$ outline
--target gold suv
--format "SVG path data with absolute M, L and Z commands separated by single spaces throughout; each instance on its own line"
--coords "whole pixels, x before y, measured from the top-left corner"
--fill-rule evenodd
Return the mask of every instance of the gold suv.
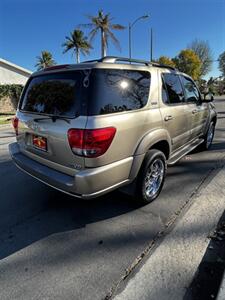
M 155 199 L 159 194 L 162 188 L 166 171 L 166 166 L 173 164 L 186 154 L 201 144 L 202 148 L 208 149 L 212 143 L 216 121 L 216 112 L 210 100 L 203 99 L 194 81 L 189 76 L 170 67 L 146 61 L 114 57 L 105 57 L 99 60 L 90 61 L 74 65 L 60 65 L 44 69 L 31 75 L 23 91 L 13 124 L 17 135 L 17 142 L 10 145 L 10 152 L 13 160 L 19 168 L 46 184 L 71 195 L 81 198 L 93 198 L 121 187 L 130 192 L 140 201 L 148 203 Z

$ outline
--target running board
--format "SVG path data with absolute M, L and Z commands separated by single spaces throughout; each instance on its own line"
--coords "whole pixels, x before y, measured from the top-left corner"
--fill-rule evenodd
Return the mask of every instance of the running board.
M 180 150 L 174 153 L 168 161 L 167 163 L 168 165 L 172 165 L 176 163 L 178 161 L 184 156 L 193 150 L 197 147 L 204 142 L 204 139 L 199 139 L 197 140 L 196 140 L 190 144 L 186 146 Z

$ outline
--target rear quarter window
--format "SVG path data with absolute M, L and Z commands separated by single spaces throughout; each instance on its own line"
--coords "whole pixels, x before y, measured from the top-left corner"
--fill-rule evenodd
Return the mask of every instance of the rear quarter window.
M 115 113 L 123 111 L 128 111 L 140 109 L 146 105 L 148 100 L 150 87 L 150 73 L 146 71 L 127 70 L 107 69 L 92 69 L 91 89 L 90 89 L 92 101 L 88 101 L 88 109 L 89 115 L 94 115 Z
M 181 78 L 183 85 L 184 88 L 186 101 L 190 103 L 197 103 L 199 102 L 201 98 L 200 99 L 200 94 L 194 82 L 189 78 L 182 75 Z
M 181 84 L 180 79 L 178 75 L 173 73 L 163 73 L 162 76 L 162 99 L 164 103 L 173 105 L 174 104 L 181 104 L 184 102 L 184 98 L 183 89 Z

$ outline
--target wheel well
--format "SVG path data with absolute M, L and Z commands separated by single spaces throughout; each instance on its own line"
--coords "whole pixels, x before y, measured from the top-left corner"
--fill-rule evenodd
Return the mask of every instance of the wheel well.
M 156 144 L 152 145 L 150 149 L 148 150 L 152 149 L 156 149 L 162 151 L 166 157 L 167 160 L 169 158 L 170 150 L 169 144 L 168 142 L 163 140 L 164 141 L 157 142 Z

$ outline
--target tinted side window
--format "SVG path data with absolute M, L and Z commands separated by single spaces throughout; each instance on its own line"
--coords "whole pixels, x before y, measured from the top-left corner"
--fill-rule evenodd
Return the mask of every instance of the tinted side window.
M 165 73 L 161 76 L 163 76 L 163 80 L 166 88 L 168 97 L 168 102 L 166 103 L 173 104 L 178 104 L 183 102 L 184 100 L 184 98 L 182 86 L 178 75 L 170 73 Z
M 166 85 L 163 78 L 162 79 L 162 99 L 165 104 L 169 104 L 169 99 L 167 91 Z
M 186 101 L 189 102 L 199 102 L 200 96 L 197 88 L 191 79 L 187 77 L 181 76 L 181 78 L 184 88 Z
M 139 109 L 145 106 L 148 100 L 150 85 L 150 73 L 145 71 L 124 70 L 108 69 L 92 69 L 90 96 L 91 100 L 88 104 L 88 110 L 90 115 L 106 114 Z

